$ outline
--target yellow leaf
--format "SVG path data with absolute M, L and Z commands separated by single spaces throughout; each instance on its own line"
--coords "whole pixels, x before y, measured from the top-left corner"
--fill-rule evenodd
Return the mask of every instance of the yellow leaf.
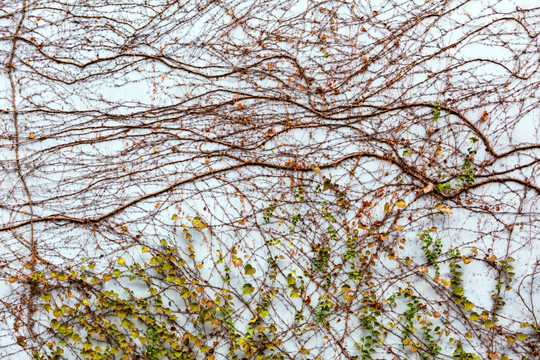
M 28 137 L 30 138 L 28 139 L 34 139 L 35 135 L 34 133 L 30 133 Z
M 395 206 L 402 208 L 404 208 L 406 206 L 406 202 L 402 199 L 400 199 L 395 202 Z
M 193 224 L 198 230 L 202 230 L 209 226 L 208 225 L 198 217 L 194 217 L 192 221 Z
M 452 213 L 452 211 L 450 207 L 446 205 L 436 204 L 435 208 L 446 214 L 451 215 Z

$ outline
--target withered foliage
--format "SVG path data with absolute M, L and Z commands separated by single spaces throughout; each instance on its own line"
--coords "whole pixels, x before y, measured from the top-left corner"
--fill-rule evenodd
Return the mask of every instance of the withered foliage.
M 51 358 L 86 358 L 78 352 L 79 337 L 68 335 L 64 355 L 56 352 L 62 336 L 52 330 L 51 319 L 58 319 L 78 332 L 82 319 L 107 317 L 91 303 L 107 289 L 106 281 L 116 267 L 138 263 L 142 247 L 153 255 L 163 250 L 162 237 L 187 261 L 171 281 L 156 281 L 156 289 L 173 303 L 178 319 L 168 321 L 169 331 L 183 341 L 182 358 L 461 359 L 533 359 L 539 357 L 539 171 L 540 9 L 531 1 L 424 1 L 168 0 L 16 1 L 0 0 L 0 277 L 0 355 L 4 358 L 51 354 Z M 122 347 L 116 335 L 99 339 L 122 349 L 117 356 L 152 358 L 148 347 L 132 338 Z M 229 313 L 221 312 L 216 296 L 229 302 Z M 63 305 L 79 304 L 77 310 L 53 313 Z M 89 263 L 98 282 L 87 275 Z M 209 316 L 199 319 L 201 305 Z M 185 281 L 194 286 L 187 294 Z

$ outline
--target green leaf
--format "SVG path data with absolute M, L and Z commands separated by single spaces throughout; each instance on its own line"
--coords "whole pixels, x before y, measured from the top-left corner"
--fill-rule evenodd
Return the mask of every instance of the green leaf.
M 465 301 L 464 307 L 466 310 L 470 310 L 474 308 L 475 304 L 474 306 L 474 303 L 467 301 Z
M 474 312 L 472 312 L 469 317 L 470 320 L 475 321 L 479 319 L 480 317 L 480 315 L 478 313 Z
M 298 298 L 300 295 L 298 289 L 293 289 L 290 294 L 290 297 L 293 298 Z
M 400 208 L 404 208 L 406 206 L 406 202 L 402 199 L 400 199 L 395 202 L 395 206 L 396 206 Z
M 75 333 L 72 334 L 72 339 L 74 342 L 78 342 L 82 341 L 82 340 L 79 334 Z
M 527 339 L 528 337 L 528 335 L 527 334 L 519 333 L 517 337 L 519 339 L 517 340 L 523 341 Z
M 256 269 L 249 264 L 247 264 L 244 266 L 245 274 L 247 275 L 251 275 L 255 274 L 256 270 Z
M 65 273 L 61 272 L 58 276 L 58 280 L 63 281 L 67 280 L 67 275 Z
M 191 293 L 188 288 L 184 287 L 183 287 L 181 291 L 181 297 L 185 298 L 190 296 L 191 294 Z
M 112 272 L 112 274 L 116 277 L 120 277 L 121 275 L 121 271 L 118 269 L 114 269 Z
M 256 289 L 250 284 L 248 283 L 244 285 L 242 289 L 242 293 L 245 295 L 251 294 Z
M 292 274 L 288 274 L 287 277 L 287 281 L 288 285 L 292 286 L 296 283 L 296 279 Z
M 194 217 L 192 221 L 193 225 L 200 231 L 209 226 L 198 217 Z
M 63 314 L 63 310 L 59 308 L 55 308 L 53 311 L 53 315 L 57 318 L 60 318 Z

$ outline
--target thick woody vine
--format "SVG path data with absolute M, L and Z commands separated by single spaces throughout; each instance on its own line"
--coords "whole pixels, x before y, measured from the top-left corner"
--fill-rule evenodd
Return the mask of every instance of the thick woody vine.
M 9 2 L 0 7 L 0 53 L 4 59 L 0 97 L 0 213 L 0 275 L 2 282 L 0 302 L 0 354 L 5 358 L 66 359 L 449 359 L 531 359 L 539 356 L 538 293 L 538 170 L 539 8 L 487 0 L 481 10 L 468 1 L 426 2 L 308 2 L 304 8 L 294 1 L 264 1 L 110 2 L 100 0 L 77 5 L 57 1 Z

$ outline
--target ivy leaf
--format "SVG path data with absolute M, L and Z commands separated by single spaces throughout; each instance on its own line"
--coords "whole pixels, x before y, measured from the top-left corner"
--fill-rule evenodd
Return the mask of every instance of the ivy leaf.
M 400 199 L 395 202 L 395 206 L 396 206 L 400 208 L 404 208 L 406 206 L 406 202 L 402 199 Z
M 472 312 L 469 317 L 470 320 L 475 321 L 479 319 L 480 317 L 480 315 L 478 313 L 474 312 Z
M 255 274 L 256 270 L 252 265 L 248 264 L 247 263 L 244 267 L 245 273 L 247 275 L 251 275 Z
M 430 182 L 429 181 L 428 185 L 423 188 L 422 191 L 426 194 L 432 191 L 434 187 L 434 184 Z
M 516 341 L 516 338 L 512 336 L 507 336 L 506 338 L 507 342 L 509 345 L 513 345 Z
M 527 339 L 528 337 L 528 335 L 527 334 L 519 333 L 517 337 L 519 339 L 517 340 L 523 341 Z
M 53 310 L 53 314 L 56 318 L 60 318 L 63 314 L 63 313 L 62 309 L 58 308 L 56 308 Z
M 251 294 L 256 289 L 250 284 L 248 283 L 244 285 L 242 289 L 242 293 L 245 295 Z
M 446 205 L 443 205 L 439 203 L 438 202 L 435 206 L 435 208 L 446 214 L 451 215 L 452 213 L 452 211 L 450 207 Z
M 72 339 L 74 342 L 78 342 L 82 341 L 82 339 L 79 334 L 75 333 L 72 334 Z
M 296 279 L 292 274 L 288 274 L 287 277 L 287 281 L 288 285 L 292 286 L 296 283 Z
M 474 303 L 467 301 L 466 301 L 464 305 L 464 307 L 466 310 L 470 310 L 474 308 L 475 304 L 474 306 Z
M 234 266 L 237 267 L 239 267 L 243 265 L 243 261 L 242 259 L 237 257 L 233 257 L 232 261 Z
M 178 220 L 178 218 L 177 214 L 173 214 L 172 216 L 172 220 Z
M 49 294 L 42 294 L 42 297 L 44 301 L 48 303 L 51 299 L 51 295 Z
M 192 221 L 193 225 L 200 231 L 208 227 L 208 225 L 198 217 L 194 217 Z
M 293 298 L 298 298 L 300 295 L 298 289 L 296 289 L 296 288 L 292 290 L 290 294 L 290 297 Z

